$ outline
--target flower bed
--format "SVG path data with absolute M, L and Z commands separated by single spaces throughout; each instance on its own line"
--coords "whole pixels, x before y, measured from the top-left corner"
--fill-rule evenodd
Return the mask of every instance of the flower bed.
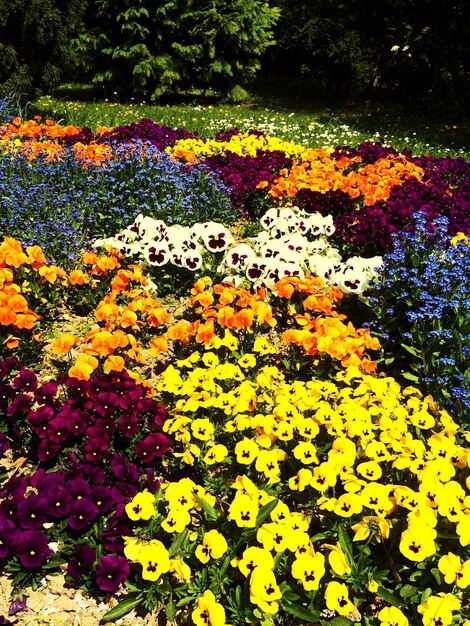
M 306 149 L 260 133 L 229 130 L 210 140 L 149 122 L 99 131 L 16 119 L 0 129 L 2 198 L 0 261 L 0 451 L 4 459 L 0 476 L 0 563 L 13 582 L 14 601 L 26 586 L 37 587 L 46 575 L 61 571 L 70 585 L 101 600 L 116 599 L 104 619 L 162 611 L 168 620 L 198 625 L 268 624 L 470 624 L 468 430 L 470 404 L 468 301 L 470 256 L 469 164 L 461 159 L 420 158 L 372 143 L 329 151 Z M 68 239 L 54 248 L 50 242 L 57 235 Z

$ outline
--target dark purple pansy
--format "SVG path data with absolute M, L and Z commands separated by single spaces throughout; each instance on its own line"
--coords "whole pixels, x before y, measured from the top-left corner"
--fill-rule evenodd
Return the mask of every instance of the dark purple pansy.
M 16 517 L 22 528 L 26 530 L 36 529 L 40 529 L 47 520 L 47 501 L 43 495 L 37 494 L 31 494 L 19 503 Z
M 51 406 L 43 405 L 38 408 L 37 411 L 31 411 L 28 416 L 28 421 L 32 429 L 38 437 L 45 438 L 47 434 L 47 431 L 49 423 L 54 417 L 54 410 Z
M 3 455 L 9 448 L 7 437 L 5 433 L 0 433 L 0 455 Z
M 34 398 L 27 394 L 18 394 L 14 399 L 8 409 L 7 414 L 9 416 L 16 416 L 20 417 L 28 412 L 33 402 Z
M 56 397 L 58 390 L 58 386 L 57 382 L 46 382 L 36 389 L 34 396 L 36 400 L 39 404 L 49 404 L 53 403 Z
M 116 425 L 112 417 L 103 417 L 97 419 L 95 423 L 96 427 L 108 433 L 109 436 L 115 433 L 117 429 Z
M 88 482 L 79 477 L 76 477 L 68 482 L 67 488 L 73 500 L 79 500 L 84 498 L 88 498 L 92 492 L 92 490 Z
M 88 437 L 83 448 L 83 455 L 85 460 L 89 462 L 95 462 L 100 460 L 104 458 L 107 454 L 109 450 L 109 437 L 105 431 L 101 431 L 101 436 L 93 437 Z
M 119 429 L 122 434 L 126 437 L 130 438 L 139 432 L 139 420 L 136 415 L 128 414 L 123 414 L 118 420 Z
M 20 365 L 18 359 L 15 357 L 10 357 L 0 361 L 0 380 L 7 377 L 14 369 L 19 369 Z
M 89 525 L 99 514 L 99 509 L 92 501 L 86 498 L 73 501 L 70 507 L 70 516 L 68 520 L 68 525 L 75 530 L 83 529 Z
M 93 488 L 93 490 L 90 496 L 90 500 L 95 504 L 101 514 L 108 512 L 117 503 L 121 498 L 119 492 L 115 489 L 113 489 L 104 485 L 100 485 Z
M 33 568 L 41 566 L 52 553 L 52 552 L 48 545 L 48 539 L 44 534 L 37 530 L 25 530 L 18 534 L 16 538 L 16 547 L 15 552 L 23 566 L 27 568 Z
M 103 556 L 96 570 L 95 577 L 96 583 L 101 590 L 113 593 L 117 591 L 120 585 L 125 581 L 129 574 L 130 568 L 128 560 L 126 558 L 119 556 Z
M 0 384 L 0 409 L 2 412 L 6 412 L 10 403 L 11 399 L 15 397 L 15 392 L 13 388 L 9 385 L 4 384 Z
M 126 462 L 120 455 L 116 454 L 111 460 L 111 466 L 114 474 L 117 479 L 122 482 L 126 482 L 137 483 L 139 479 L 139 473 L 138 468 L 135 464 Z
M 71 411 L 68 416 L 69 426 L 70 430 L 73 435 L 78 436 L 82 434 L 86 429 L 88 420 L 87 418 L 87 414 L 83 412 Z
M 53 517 L 58 518 L 69 514 L 71 503 L 72 505 L 72 498 L 69 492 L 66 488 L 59 485 L 53 486 L 43 494 L 46 500 L 48 513 Z
M 0 558 L 4 558 L 9 555 L 12 551 L 14 546 L 15 536 L 19 531 L 19 530 L 11 520 L 7 519 L 0 522 Z
M 74 547 L 74 555 L 67 565 L 67 570 L 68 574 L 77 579 L 80 579 L 83 575 L 88 573 L 94 564 L 96 557 L 96 552 L 92 547 L 81 544 L 76 544 Z
M 64 417 L 59 414 L 50 421 L 47 428 L 47 438 L 51 441 L 58 444 L 62 443 L 66 441 L 70 434 L 70 422 Z
M 21 369 L 18 376 L 13 380 L 13 387 L 18 390 L 23 391 L 30 392 L 34 392 L 37 388 L 37 377 L 35 373 L 31 370 L 25 369 Z
M 135 446 L 135 452 L 137 457 L 145 463 L 151 463 L 155 458 L 163 456 L 169 450 L 169 441 L 166 436 L 161 433 L 152 433 L 136 443 Z
M 38 459 L 42 462 L 46 463 L 55 459 L 60 451 L 61 451 L 62 447 L 59 443 L 56 443 L 47 438 L 42 440 L 37 449 Z

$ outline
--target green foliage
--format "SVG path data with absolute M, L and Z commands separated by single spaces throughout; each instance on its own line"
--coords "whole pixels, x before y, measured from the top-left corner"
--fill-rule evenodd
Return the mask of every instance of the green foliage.
M 273 41 L 272 30 L 280 11 L 276 8 L 270 8 L 264 0 L 233 0 L 229 2 L 201 0 L 170 0 L 156 5 L 148 0 L 112 0 L 96 0 L 90 5 L 86 31 L 76 40 L 76 48 L 82 55 L 82 68 L 88 71 L 94 83 L 103 84 L 109 93 L 116 92 L 121 98 L 142 97 L 158 100 L 162 97 L 180 94 L 212 96 L 222 94 L 236 100 L 243 99 L 247 94 L 239 85 L 248 81 L 260 67 L 259 57 Z
M 0 0 L 0 95 L 16 94 L 24 100 L 57 86 L 65 76 L 65 72 L 75 64 L 74 55 L 70 42 L 72 37 L 78 30 L 80 23 L 83 3 L 78 0 L 67 2 L 60 0 Z

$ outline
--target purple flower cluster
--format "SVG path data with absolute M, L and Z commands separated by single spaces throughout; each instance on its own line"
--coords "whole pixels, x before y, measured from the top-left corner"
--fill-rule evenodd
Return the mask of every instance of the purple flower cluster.
M 216 141 L 224 142 L 229 141 L 232 137 L 237 135 L 243 132 L 244 133 L 258 137 L 262 137 L 265 136 L 265 133 L 261 131 L 255 129 L 251 129 L 247 131 L 242 131 L 235 127 L 232 128 L 225 131 L 220 131 L 215 134 Z
M 78 133 L 61 138 L 62 144 L 70 146 L 78 142 L 88 144 L 92 142 L 103 143 L 113 143 L 124 144 L 138 140 L 149 142 L 159 150 L 162 151 L 168 146 L 172 146 L 179 140 L 198 136 L 197 132 L 192 133 L 184 129 L 180 128 L 174 129 L 169 126 L 158 124 L 147 118 L 143 118 L 140 122 L 133 122 L 128 125 L 118 126 L 107 132 L 100 134 L 95 134 L 87 127 L 83 127 Z
M 130 533 L 126 525 L 125 505 L 139 490 L 146 488 L 155 493 L 160 484 L 155 472 L 158 459 L 169 449 L 169 440 L 160 432 L 167 415 L 166 410 L 148 397 L 146 388 L 129 377 L 128 373 L 97 374 L 87 382 L 65 377 L 40 384 L 35 373 L 20 367 L 15 358 L 0 361 L 0 451 L 4 454 L 10 445 L 14 453 L 30 452 L 28 461 L 33 463 L 35 469 L 20 476 L 15 475 L 0 485 L 0 560 L 17 560 L 25 568 L 39 568 L 53 555 L 49 543 L 60 538 L 65 560 L 69 559 L 73 547 L 73 555 L 68 564 L 68 573 L 73 578 L 87 577 L 103 591 L 115 591 L 129 573 L 127 560 L 115 554 L 106 554 L 97 562 L 96 550 L 82 543 L 92 528 L 92 536 L 98 536 L 102 552 L 115 553 L 123 550 L 122 536 Z M 90 574 L 96 564 L 94 576 Z
M 207 157 L 204 162 L 207 167 L 216 173 L 223 182 L 231 191 L 231 199 L 233 204 L 238 207 L 243 217 L 258 218 L 256 202 L 266 198 L 266 190 L 257 190 L 257 185 L 264 180 L 271 184 L 278 175 L 281 169 L 292 167 L 292 159 L 286 157 L 285 153 L 279 150 L 270 151 L 264 150 L 257 150 L 256 156 L 244 156 L 228 151 L 223 155 L 219 154 Z
M 178 140 L 198 137 L 198 132 L 193 133 L 181 128 L 174 129 L 167 125 L 160 125 L 147 118 L 143 118 L 141 121 L 132 123 L 124 126 L 118 126 L 96 138 L 96 140 L 102 143 L 117 143 L 122 144 L 137 140 L 149 142 L 159 150 L 163 151 L 166 147 L 173 146 Z
M 367 142 L 367 141 L 359 144 L 357 148 L 346 146 L 337 146 L 335 150 L 330 157 L 337 160 L 343 157 L 354 158 L 352 157 L 360 156 L 363 164 L 373 163 L 380 159 L 384 158 L 389 155 L 396 155 L 399 153 L 393 148 L 388 146 L 384 146 L 380 143 L 374 142 Z
M 138 384 L 125 372 L 108 375 L 98 373 L 88 381 L 63 377 L 53 382 L 46 382 L 39 386 L 35 372 L 22 368 L 10 384 L 0 383 L 0 408 L 7 415 L 7 424 L 14 441 L 22 441 L 22 447 L 28 438 L 40 463 L 49 463 L 62 461 L 65 455 L 69 458 L 79 459 L 89 463 L 103 462 L 112 458 L 113 452 L 119 452 L 140 463 L 151 464 L 168 450 L 169 442 L 159 430 L 167 416 L 167 411 L 147 397 L 145 387 Z

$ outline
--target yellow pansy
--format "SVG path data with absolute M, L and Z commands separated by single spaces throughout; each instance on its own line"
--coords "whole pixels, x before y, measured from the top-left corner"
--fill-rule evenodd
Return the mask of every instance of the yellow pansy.
M 216 602 L 215 596 L 210 590 L 206 590 L 202 596 L 197 599 L 197 606 L 192 612 L 191 616 L 193 623 L 197 626 L 225 626 L 225 609 L 220 603 Z
M 210 558 L 219 559 L 228 550 L 228 545 L 224 536 L 216 530 L 210 530 L 204 534 L 202 544 L 196 547 L 195 556 L 204 564 L 208 562 Z
M 136 494 L 132 500 L 125 507 L 126 513 L 130 519 L 134 521 L 143 520 L 148 520 L 154 516 L 156 512 L 155 505 L 155 496 L 147 491 L 143 491 Z

